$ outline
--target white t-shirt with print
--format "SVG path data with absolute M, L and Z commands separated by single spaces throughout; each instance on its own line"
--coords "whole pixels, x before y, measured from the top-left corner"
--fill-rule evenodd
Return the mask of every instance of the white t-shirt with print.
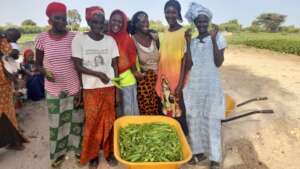
M 105 35 L 103 39 L 99 41 L 92 40 L 87 34 L 82 34 L 80 33 L 75 36 L 72 43 L 72 55 L 73 57 L 82 59 L 83 66 L 91 70 L 104 73 L 111 79 L 114 78 L 114 71 L 112 65 L 112 59 L 120 55 L 119 53 L 117 45 L 115 41 L 111 36 Z M 109 84 L 105 84 L 97 77 L 85 74 L 82 74 L 82 81 L 84 89 L 92 89 L 108 87 L 114 86 L 113 85 L 110 80 Z

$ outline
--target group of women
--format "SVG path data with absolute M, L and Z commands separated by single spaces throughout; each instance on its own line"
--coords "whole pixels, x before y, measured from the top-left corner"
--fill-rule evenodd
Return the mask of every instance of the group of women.
M 196 27 L 199 36 L 191 39 L 191 30 L 185 28 L 180 24 L 183 20 L 181 13 L 181 4 L 176 0 L 168 0 L 164 7 L 165 18 L 168 24 L 168 29 L 159 36 L 155 30 L 149 29 L 149 15 L 143 11 L 137 11 L 130 20 L 122 10 L 114 10 L 109 17 L 108 25 L 106 23 L 104 9 L 98 6 L 86 8 L 86 20 L 90 28 L 89 32 L 81 33 L 69 32 L 66 28 L 66 7 L 63 3 L 54 2 L 49 4 L 46 11 L 51 29 L 47 32 L 41 33 L 36 40 L 36 59 L 38 70 L 45 75 L 45 86 L 50 128 L 50 157 L 52 161 L 52 168 L 60 165 L 67 151 L 74 149 L 82 165 L 88 163 L 91 169 L 97 169 L 99 150 L 103 150 L 105 158 L 110 162 L 115 162 L 112 154 L 113 124 L 115 118 L 126 115 L 165 115 L 177 119 L 189 141 L 193 152 L 193 157 L 190 163 L 195 164 L 207 158 L 211 161 L 210 168 L 214 169 L 219 168 L 222 160 L 221 133 L 221 120 L 224 115 L 225 108 L 223 91 L 221 85 L 218 69 L 224 61 L 224 51 L 227 46 L 224 38 L 215 26 L 210 32 L 208 28 L 212 17 L 211 11 L 197 3 L 191 3 L 185 16 L 188 21 Z

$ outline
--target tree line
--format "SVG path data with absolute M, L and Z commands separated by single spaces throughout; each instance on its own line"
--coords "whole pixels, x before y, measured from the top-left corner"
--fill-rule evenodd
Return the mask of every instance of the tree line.
M 255 18 L 250 27 L 243 27 L 237 19 L 232 20 L 218 25 L 221 31 L 234 32 L 248 31 L 253 32 L 278 32 L 295 33 L 299 33 L 300 29 L 292 25 L 290 26 L 281 26 L 286 20 L 288 16 L 280 14 L 274 13 L 264 13 Z M 23 34 L 34 34 L 39 33 L 50 28 L 47 26 L 43 27 L 39 26 L 33 21 L 31 19 L 27 19 L 22 22 L 20 26 L 12 25 L 13 24 L 8 24 L 4 26 L 0 26 L 0 32 L 8 28 L 14 27 L 19 29 Z M 80 27 L 80 22 L 81 24 L 82 19 L 79 13 L 76 9 L 72 9 L 67 11 L 68 18 L 67 20 L 68 24 L 68 28 L 72 31 L 85 31 L 89 29 L 85 27 Z M 163 32 L 167 27 L 160 21 L 150 21 L 150 27 L 158 31 L 159 32 Z M 186 27 L 192 27 L 187 25 L 186 25 Z

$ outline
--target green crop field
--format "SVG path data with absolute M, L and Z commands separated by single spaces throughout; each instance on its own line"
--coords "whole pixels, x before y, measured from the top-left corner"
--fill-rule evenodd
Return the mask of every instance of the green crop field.
M 240 44 L 254 47 L 263 49 L 267 49 L 283 53 L 295 54 L 300 56 L 300 33 L 289 33 L 291 34 L 285 33 L 262 33 L 264 32 L 256 33 L 245 32 L 242 32 L 238 33 L 234 33 L 231 35 L 226 36 L 227 39 L 229 44 L 234 45 Z M 18 43 L 22 44 L 28 41 L 34 41 L 36 36 L 36 34 L 23 34 L 21 38 L 18 42 Z
M 22 34 L 21 38 L 18 40 L 18 43 L 22 44 L 29 41 L 34 41 L 37 34 Z
M 256 33 L 242 32 L 240 33 L 235 33 L 232 35 L 227 36 L 227 41 L 228 39 L 229 44 L 241 44 L 254 47 L 263 49 L 267 49 L 280 52 L 282 53 L 286 53 L 298 55 L 300 56 L 300 34 L 294 33 L 296 34 L 276 33 Z

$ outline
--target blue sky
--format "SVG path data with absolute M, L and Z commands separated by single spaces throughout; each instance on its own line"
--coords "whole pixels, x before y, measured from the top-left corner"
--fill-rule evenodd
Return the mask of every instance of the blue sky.
M 232 19 L 238 19 L 243 26 L 249 26 L 254 19 L 260 14 L 264 12 L 274 12 L 288 15 L 285 25 L 295 25 L 300 28 L 300 12 L 298 12 L 300 5 L 300 0 L 193 0 L 212 10 L 214 15 L 213 22 L 216 23 L 222 23 Z M 83 19 L 85 8 L 93 5 L 97 5 L 103 7 L 106 13 L 107 18 L 113 9 L 121 9 L 127 13 L 130 18 L 137 10 L 145 10 L 149 15 L 151 20 L 162 20 L 165 24 L 163 9 L 164 5 L 167 0 L 55 0 L 67 4 L 69 9 L 78 9 Z M 0 25 L 3 25 L 7 23 L 19 24 L 26 19 L 31 19 L 38 23 L 38 25 L 47 25 L 47 18 L 45 15 L 45 10 L 48 3 L 53 2 L 50 0 L 1 0 L 0 11 Z M 182 5 L 182 14 L 184 14 L 189 4 L 192 0 L 179 0 Z M 86 26 L 84 18 L 81 25 Z

